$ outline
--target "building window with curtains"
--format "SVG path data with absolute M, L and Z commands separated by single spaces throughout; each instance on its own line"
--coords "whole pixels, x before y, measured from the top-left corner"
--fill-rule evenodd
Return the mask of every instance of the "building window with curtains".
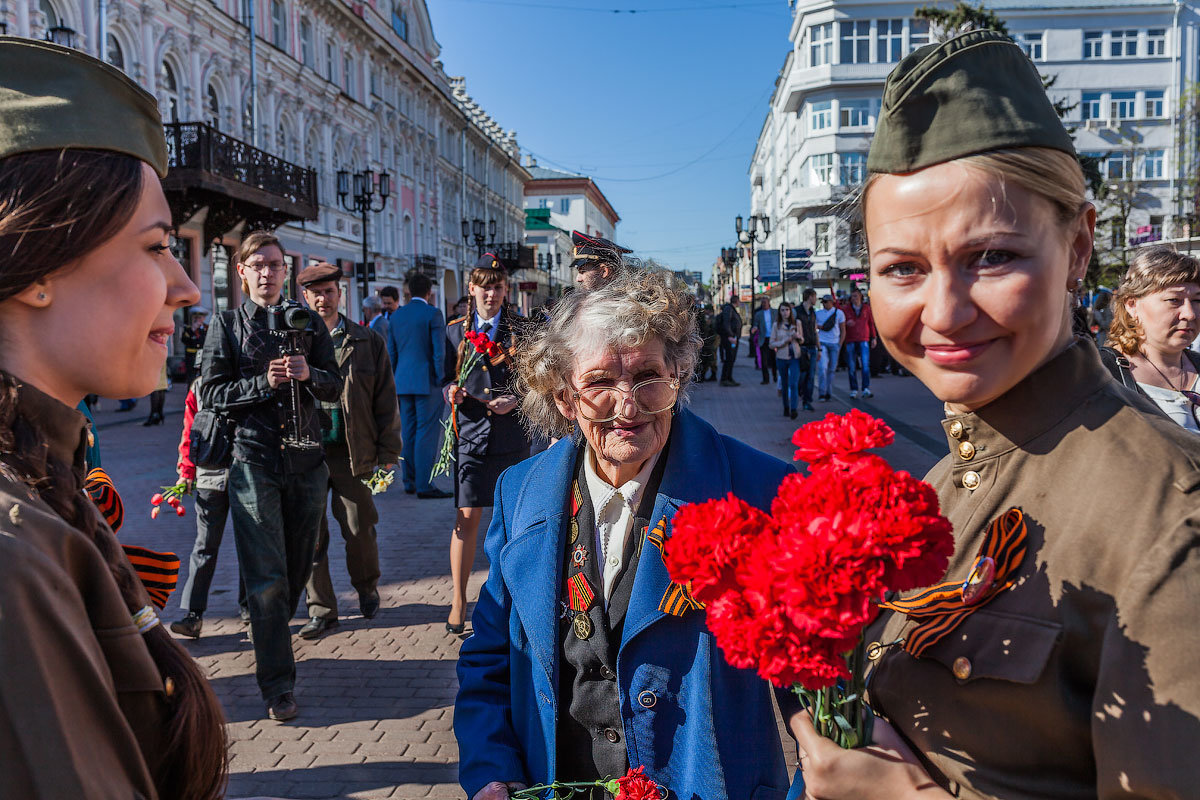
M 864 129 L 870 127 L 872 101 L 868 99 L 841 99 L 839 108 L 840 128 L 846 129 L 853 128 Z
M 272 40 L 272 44 L 277 48 L 283 50 L 287 50 L 287 32 L 285 11 L 283 3 L 279 0 L 272 0 L 270 8 L 271 12 Z

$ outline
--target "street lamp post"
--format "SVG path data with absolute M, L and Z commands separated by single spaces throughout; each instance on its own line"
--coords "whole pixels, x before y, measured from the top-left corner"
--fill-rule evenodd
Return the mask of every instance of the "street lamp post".
M 737 234 L 739 243 L 746 246 L 751 272 L 753 294 L 757 295 L 757 277 L 755 273 L 754 256 L 754 246 L 756 242 L 765 243 L 770 233 L 771 225 L 769 217 L 764 215 L 751 215 L 748 220 L 748 227 L 744 229 L 742 215 L 737 215 L 735 219 L 735 230 Z M 762 238 L 758 238 L 760 233 Z
M 369 212 L 379 213 L 383 211 L 389 198 L 391 177 L 387 171 L 376 175 L 370 169 L 351 174 L 346 170 L 339 170 L 336 175 L 338 196 L 341 204 L 347 211 L 360 214 L 363 226 L 362 237 L 362 256 L 361 279 L 365 295 L 368 278 L 369 239 L 368 234 Z
M 553 298 L 553 272 L 556 266 L 561 268 L 561 253 L 556 254 L 547 251 L 545 254 L 539 253 L 537 257 L 537 261 L 539 268 L 543 267 L 547 270 L 548 276 L 548 300 Z
M 722 248 L 721 253 L 721 260 L 725 267 L 724 275 L 727 277 L 731 274 L 738 258 L 738 250 L 735 246 L 728 248 Z M 729 299 L 726 295 L 719 298 L 721 302 L 725 302 Z
M 470 220 L 463 218 L 461 222 L 461 226 L 464 242 L 468 244 L 473 237 L 477 250 L 477 256 L 481 256 L 485 250 L 485 241 L 490 246 L 495 244 L 496 222 L 493 218 L 487 221 L 477 218 Z

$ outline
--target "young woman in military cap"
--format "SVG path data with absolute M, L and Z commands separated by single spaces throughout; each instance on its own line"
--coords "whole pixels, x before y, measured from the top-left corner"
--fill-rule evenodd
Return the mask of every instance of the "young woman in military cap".
M 868 685 L 871 706 L 879 716 L 873 748 L 846 752 L 816 735 L 803 712 L 791 718 L 809 796 L 824 798 L 958 797 L 975 798 L 1196 797 L 1200 776 L 1195 744 L 1200 740 L 1200 634 L 1194 619 L 1200 561 L 1200 446 L 1194 437 L 1111 379 L 1091 341 L 1072 337 L 1070 297 L 1088 266 L 1096 216 L 1069 138 L 1043 90 L 1035 67 L 1014 43 L 993 31 L 975 31 L 915 51 L 887 79 L 863 199 L 875 320 L 888 351 L 946 404 L 944 427 L 950 452 L 928 475 L 956 532 L 957 546 L 933 605 L 919 598 L 898 600 L 867 633 L 873 666 Z
M 467 606 L 467 584 L 474 560 L 478 530 L 484 508 L 491 508 L 499 473 L 529 456 L 530 442 L 516 410 L 519 401 L 514 390 L 513 356 L 523 318 L 507 305 L 508 272 L 492 253 L 483 254 L 469 276 L 469 303 L 466 315 L 446 323 L 447 342 L 444 375 L 448 383 L 447 392 L 457 432 L 455 451 L 455 493 L 457 513 L 450 549 L 454 595 L 446 630 L 454 635 L 464 632 Z M 471 331 L 482 332 L 499 347 L 498 355 L 482 355 L 461 386 L 456 382 L 462 363 L 474 349 L 465 335 Z
M 138 397 L 153 389 L 166 357 L 174 311 L 198 301 L 198 292 L 170 251 L 171 214 L 159 181 L 167 170 L 167 150 L 156 101 L 118 70 L 67 47 L 0 36 L 0 392 L 0 698 L 0 796 L 17 798 L 216 798 L 222 795 L 228 766 L 222 710 L 197 665 L 161 626 L 148 596 L 111 531 L 82 490 L 86 421 L 74 408 L 89 392 L 110 397 Z

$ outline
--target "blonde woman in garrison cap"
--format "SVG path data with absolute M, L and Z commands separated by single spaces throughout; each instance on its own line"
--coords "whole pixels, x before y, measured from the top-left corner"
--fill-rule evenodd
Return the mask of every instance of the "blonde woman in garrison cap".
M 165 361 L 174 311 L 198 301 L 198 292 L 170 251 L 172 219 L 160 182 L 167 169 L 166 143 L 155 100 L 118 70 L 69 48 L 11 37 L 0 39 L 0 798 L 39 800 L 122 798 L 208 800 L 222 796 L 227 770 L 222 710 L 197 665 L 160 624 L 150 599 L 110 529 L 82 490 L 83 451 L 89 441 L 84 417 L 74 408 L 87 394 L 137 398 L 154 388 Z
M 958 539 L 935 608 L 901 597 L 866 634 L 874 664 L 868 683 L 870 705 L 878 716 L 873 747 L 847 752 L 816 736 L 805 713 L 792 716 L 808 796 L 822 798 L 1179 798 L 1200 797 L 1200 630 L 1194 621 L 1200 576 L 1200 447 L 1193 436 L 1112 379 L 1091 340 L 1073 338 L 1069 302 L 1089 263 L 1096 217 L 1070 140 L 1044 92 L 1035 67 L 1011 40 L 992 31 L 974 31 L 918 50 L 900 62 L 886 83 L 862 201 L 870 261 L 872 304 L 880 337 L 892 355 L 944 402 L 947 455 L 929 474 Z

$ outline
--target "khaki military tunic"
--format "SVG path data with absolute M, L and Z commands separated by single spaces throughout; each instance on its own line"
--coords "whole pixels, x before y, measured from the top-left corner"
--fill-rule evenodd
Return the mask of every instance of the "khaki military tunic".
M 958 540 L 945 579 L 966 580 L 989 522 L 1013 506 L 1024 510 L 1030 538 L 1016 585 L 977 610 L 918 660 L 895 644 L 913 627 L 900 614 L 890 614 L 867 634 L 887 646 L 870 679 L 870 703 L 913 745 L 934 778 L 955 796 L 966 798 L 1200 798 L 1200 444 L 1200 440 L 1112 381 L 1090 342 L 1079 341 L 994 403 L 974 413 L 949 417 L 944 423 L 951 452 L 929 474 Z
M 91 539 L 66 523 L 24 485 L 0 460 L 0 800 L 55 800 L 156 798 L 150 768 L 158 762 L 167 704 L 160 675 L 107 566 Z M 21 414 L 33 423 L 55 456 L 82 469 L 82 449 L 86 442 L 85 417 L 42 393 L 27 387 L 21 389 L 18 402 Z M 114 536 L 101 521 L 102 535 Z

